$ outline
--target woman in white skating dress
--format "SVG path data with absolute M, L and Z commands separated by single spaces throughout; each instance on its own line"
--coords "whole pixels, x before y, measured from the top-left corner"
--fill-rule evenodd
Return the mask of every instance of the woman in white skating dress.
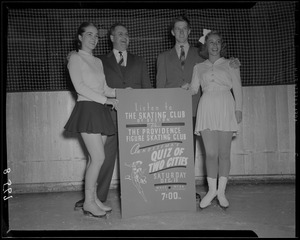
M 197 94 L 201 85 L 202 93 L 198 106 L 195 130 L 195 134 L 202 136 L 206 154 L 207 179 L 208 185 L 208 192 L 200 203 L 200 207 L 204 208 L 210 205 L 212 200 L 217 196 L 220 206 L 225 208 L 229 206 L 229 203 L 225 196 L 225 190 L 230 169 L 230 155 L 232 136 L 237 133 L 239 127 L 238 125 L 242 119 L 242 91 L 239 68 L 235 69 L 229 66 L 230 60 L 225 59 L 224 44 L 221 35 L 216 31 L 211 31 L 205 37 L 204 50 L 207 54 L 207 60 L 201 63 L 197 64 L 194 68 L 192 80 L 190 87 L 192 94 Z

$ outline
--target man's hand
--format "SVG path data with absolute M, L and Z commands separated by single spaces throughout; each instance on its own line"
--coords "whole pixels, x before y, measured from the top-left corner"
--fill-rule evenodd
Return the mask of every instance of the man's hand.
M 241 65 L 241 64 L 238 58 L 235 58 L 231 57 L 230 60 L 229 65 L 231 68 L 235 68 L 236 69 L 240 67 Z
M 118 99 L 108 98 L 107 99 L 107 100 L 105 104 L 108 105 L 112 105 L 112 109 L 116 109 L 117 105 L 119 101 Z
M 190 84 L 189 83 L 186 83 L 180 87 L 184 89 L 186 90 L 189 90 Z
M 67 56 L 67 62 L 68 62 L 71 56 L 74 52 L 77 52 L 74 50 L 70 52 L 69 53 Z
M 242 111 L 235 111 L 235 114 L 238 125 L 242 120 Z

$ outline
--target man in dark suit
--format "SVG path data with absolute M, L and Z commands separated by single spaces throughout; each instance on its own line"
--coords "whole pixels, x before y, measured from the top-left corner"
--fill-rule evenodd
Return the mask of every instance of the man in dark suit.
M 113 46 L 113 50 L 106 55 L 100 56 L 103 66 L 107 85 L 112 88 L 152 88 L 148 72 L 147 65 L 143 57 L 129 53 L 127 50 L 129 43 L 129 37 L 127 29 L 125 25 L 121 23 L 116 23 L 110 27 L 109 36 Z M 105 202 L 108 194 L 112 177 L 118 150 L 118 136 L 116 133 L 115 135 L 107 137 L 105 148 L 105 159 L 100 171 L 97 182 L 97 196 L 101 202 Z M 117 127 L 117 114 L 115 110 L 111 110 L 111 115 L 116 127 Z M 81 200 L 75 204 L 75 209 L 81 208 L 83 204 L 84 200 Z M 108 210 L 111 208 L 107 206 Z
M 175 18 L 171 24 L 171 33 L 175 38 L 175 46 L 171 49 L 159 54 L 157 62 L 156 88 L 178 88 L 191 83 L 193 71 L 193 69 L 196 64 L 205 61 L 200 56 L 198 52 L 198 48 L 191 46 L 188 41 L 188 37 L 191 31 L 190 21 L 184 16 L 180 16 Z M 198 94 L 192 96 L 193 128 L 195 125 L 196 115 L 198 103 L 200 98 L 200 91 L 198 91 Z M 194 154 L 196 147 L 196 137 L 193 133 L 194 139 Z M 196 198 L 200 200 L 200 195 L 196 192 Z

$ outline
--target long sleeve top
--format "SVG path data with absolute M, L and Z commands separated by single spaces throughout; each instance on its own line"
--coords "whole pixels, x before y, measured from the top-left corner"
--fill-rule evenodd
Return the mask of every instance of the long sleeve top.
M 199 89 L 200 84 L 203 92 L 207 91 L 230 90 L 232 89 L 233 91 L 235 102 L 235 110 L 242 111 L 242 89 L 240 75 L 240 68 L 235 69 L 230 67 L 229 64 L 230 60 L 223 58 L 223 57 L 212 63 L 208 60 L 198 64 L 194 67 L 192 80 L 190 88 L 192 94 L 196 94 Z
M 77 93 L 78 97 L 77 101 L 94 101 L 102 104 L 106 104 L 107 97 L 115 97 L 115 89 L 108 87 L 106 81 L 101 60 L 86 52 L 82 50 L 77 51 L 79 52 L 74 52 L 70 57 L 68 64 L 69 73 L 70 73 L 71 80 Z

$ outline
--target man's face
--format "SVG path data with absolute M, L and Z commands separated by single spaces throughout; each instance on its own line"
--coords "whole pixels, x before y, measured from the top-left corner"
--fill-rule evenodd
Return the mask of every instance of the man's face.
M 190 33 L 190 30 L 186 22 L 184 21 L 180 21 L 175 23 L 174 27 L 171 32 L 172 32 L 172 34 L 175 38 L 177 43 L 186 43 L 188 41 L 188 37 Z
M 111 36 L 110 34 L 110 38 L 113 44 L 113 47 L 118 50 L 121 51 L 125 51 L 128 47 L 129 43 L 129 39 L 128 32 L 126 28 L 122 26 L 117 26 L 115 29 L 115 30 Z

